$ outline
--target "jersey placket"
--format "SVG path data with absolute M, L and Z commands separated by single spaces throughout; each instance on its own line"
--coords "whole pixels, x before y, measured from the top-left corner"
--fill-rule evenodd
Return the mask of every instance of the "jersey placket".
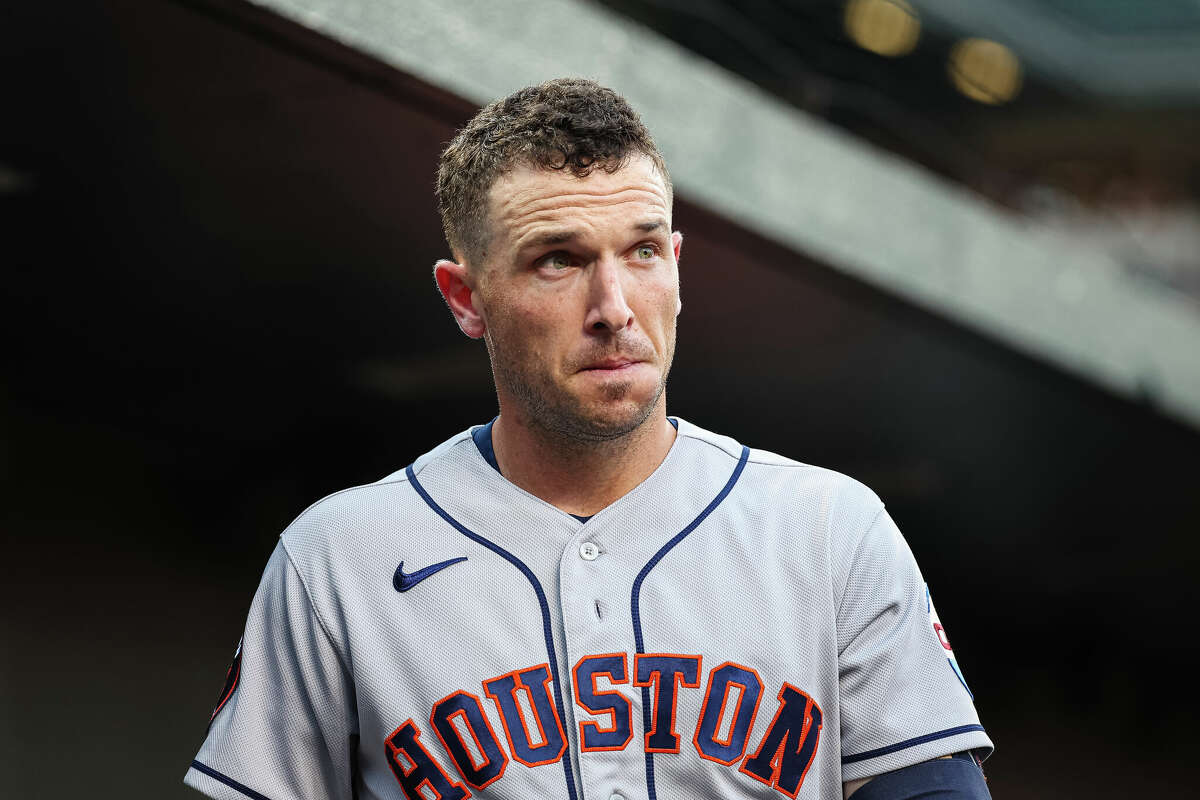
M 585 800 L 631 800 L 645 796 L 641 730 L 640 695 L 633 686 L 633 644 L 627 591 L 642 554 L 616 553 L 613 549 L 625 547 L 628 542 L 606 523 L 611 516 L 605 512 L 584 525 L 562 550 L 559 567 L 559 603 L 563 620 L 566 675 L 571 675 L 567 693 L 571 731 L 572 755 L 576 757 L 582 792 Z M 581 704 L 590 699 L 595 714 Z

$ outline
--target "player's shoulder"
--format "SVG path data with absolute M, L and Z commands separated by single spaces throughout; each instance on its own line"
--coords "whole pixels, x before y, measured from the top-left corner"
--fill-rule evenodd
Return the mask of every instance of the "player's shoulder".
M 424 513 L 426 506 L 410 485 L 409 470 L 419 473 L 431 464 L 438 463 L 453 469 L 455 464 L 469 462 L 468 448 L 475 449 L 471 437 L 472 427 L 456 434 L 416 459 L 408 466 L 395 471 L 376 481 L 343 489 L 332 493 L 315 502 L 302 512 L 281 534 L 284 546 L 293 560 L 323 560 L 338 551 L 353 550 L 405 528 L 405 520 L 417 513 Z
M 761 489 L 772 488 L 788 494 L 821 495 L 835 500 L 841 505 L 877 512 L 884 505 L 875 492 L 857 479 L 835 470 L 799 461 L 769 450 L 746 446 L 746 464 L 743 479 Z M 679 434 L 697 442 L 703 443 L 735 460 L 740 459 L 743 452 L 743 445 L 733 438 L 712 432 L 677 417 Z
M 771 509 L 801 525 L 813 535 L 826 536 L 834 549 L 853 548 L 883 509 L 883 501 L 865 483 L 838 471 L 799 461 L 769 450 L 745 447 L 745 463 L 737 485 L 738 492 L 759 509 Z M 743 444 L 679 419 L 679 434 L 698 444 L 704 444 L 728 458 L 743 458 Z

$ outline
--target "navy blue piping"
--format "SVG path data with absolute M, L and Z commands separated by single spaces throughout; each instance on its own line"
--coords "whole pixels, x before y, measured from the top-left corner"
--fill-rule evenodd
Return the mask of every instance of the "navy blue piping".
M 473 442 L 480 454 L 498 473 L 502 474 L 495 456 L 492 435 L 493 426 L 498 416 L 494 418 L 486 424 L 474 429 L 471 434 Z M 582 523 L 587 523 L 594 515 L 582 515 L 572 514 L 570 515 Z M 668 421 L 678 430 L 678 421 L 668 416 Z
M 495 552 L 519 569 L 532 585 L 540 605 L 549 666 L 556 687 L 555 700 L 557 711 L 563 726 L 563 736 L 567 737 L 568 751 L 562 758 L 563 768 L 570 800 L 577 800 L 569 747 L 569 735 L 566 729 L 568 720 L 563 706 L 562 695 L 566 688 L 560 679 L 552 631 L 552 625 L 547 601 L 543 590 L 536 576 L 521 560 L 498 545 L 462 525 L 436 503 L 416 478 L 411 464 L 405 470 L 410 483 L 429 507 L 463 535 Z
M 492 430 L 495 422 L 498 417 L 495 417 L 485 425 L 478 428 L 472 431 L 472 438 L 475 445 L 480 454 L 497 472 L 502 474 L 495 456 L 492 438 Z
M 968 732 L 985 732 L 983 726 L 977 724 L 960 726 L 917 737 L 888 746 L 841 758 L 841 764 L 850 764 L 893 753 L 904 749 L 940 739 Z
M 641 570 L 633 583 L 631 599 L 632 617 L 637 654 L 645 654 L 640 614 L 640 589 L 647 575 L 668 552 L 703 522 L 706 517 L 726 498 L 738 480 L 748 460 L 749 447 L 743 446 L 738 463 L 724 487 L 700 514 L 685 528 L 668 541 Z M 656 800 L 653 753 L 646 751 L 645 756 L 647 785 L 649 800 Z M 649 687 L 642 687 L 643 732 L 649 731 L 652 726 Z
M 202 763 L 197 760 L 193 760 L 192 767 L 198 771 L 238 791 L 255 800 L 270 800 L 266 796 L 249 788 L 235 780 Z

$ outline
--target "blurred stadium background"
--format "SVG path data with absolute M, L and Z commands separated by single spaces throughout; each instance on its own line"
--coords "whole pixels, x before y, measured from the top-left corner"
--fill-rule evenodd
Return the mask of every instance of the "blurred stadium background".
M 436 294 L 429 269 L 444 250 L 431 192 L 437 152 L 479 103 L 552 75 L 586 74 L 627 94 L 660 140 L 677 183 L 677 227 L 686 232 L 680 348 L 670 387 L 671 411 L 755 445 L 851 474 L 879 491 L 917 552 L 997 750 L 987 767 L 995 798 L 1168 796 L 1188 784 L 1199 703 L 1186 686 L 1195 662 L 1200 459 L 1200 4 L 1190 0 L 997 0 L 980 4 L 939 0 L 492 0 L 163 0 L 85 0 L 72 4 L 6 3 L 0 13 L 3 119 L 0 132 L 4 363 L 0 384 L 0 489 L 5 561 L 0 589 L 0 755 L 7 797 L 187 798 L 180 778 L 200 741 L 261 569 L 280 529 L 317 497 L 392 472 L 447 436 L 496 412 L 484 348 L 459 336 Z

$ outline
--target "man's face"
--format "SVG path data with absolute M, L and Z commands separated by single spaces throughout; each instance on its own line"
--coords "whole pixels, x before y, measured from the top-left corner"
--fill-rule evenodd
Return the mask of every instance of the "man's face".
M 472 303 L 483 318 L 484 333 L 502 403 L 515 404 L 525 423 L 577 440 L 603 441 L 628 433 L 648 419 L 662 396 L 675 347 L 676 317 L 679 310 L 678 249 L 681 237 L 672 233 L 670 200 L 663 179 L 648 158 L 634 158 L 613 174 L 598 168 L 583 179 L 566 172 L 520 167 L 501 177 L 490 191 L 490 241 L 484 263 L 478 267 Z

